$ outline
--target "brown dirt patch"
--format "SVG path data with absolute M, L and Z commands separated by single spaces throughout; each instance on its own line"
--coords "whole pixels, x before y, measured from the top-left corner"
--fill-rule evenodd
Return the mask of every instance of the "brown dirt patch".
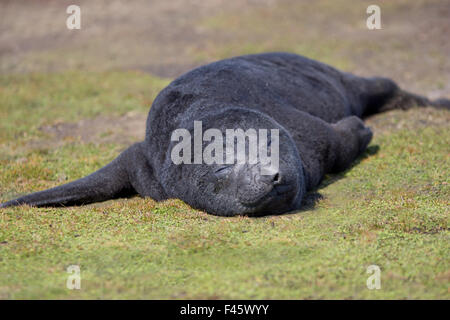
M 92 143 L 100 144 L 103 143 L 115 143 L 123 145 L 129 145 L 135 142 L 143 141 L 145 133 L 146 114 L 131 112 L 119 117 L 115 116 L 100 116 L 90 119 L 85 119 L 78 122 L 70 123 L 62 122 L 44 126 L 39 129 L 45 134 L 46 138 L 31 141 L 27 144 L 27 148 L 34 149 L 43 149 L 59 147 L 67 143 L 73 142 Z
M 382 30 L 369 31 L 365 26 L 367 3 L 342 0 L 331 1 L 287 0 L 156 0 L 152 1 L 138 0 L 131 1 L 117 0 L 78 0 L 82 13 L 81 30 L 68 30 L 65 25 L 67 15 L 65 11 L 71 0 L 5 0 L 0 2 L 0 72 L 50 72 L 70 69 L 85 70 L 136 69 L 147 71 L 162 77 L 175 77 L 194 67 L 226 56 L 256 51 L 286 50 L 315 55 L 314 51 L 309 53 L 307 49 L 319 41 L 326 53 L 317 53 L 316 57 L 326 59 L 328 52 L 349 62 L 348 71 L 367 76 L 380 75 L 393 78 L 404 88 L 417 93 L 426 94 L 431 98 L 450 97 L 450 43 L 447 38 L 450 28 L 450 0 L 395 0 L 379 3 L 381 8 Z M 331 64 L 340 64 L 330 59 Z

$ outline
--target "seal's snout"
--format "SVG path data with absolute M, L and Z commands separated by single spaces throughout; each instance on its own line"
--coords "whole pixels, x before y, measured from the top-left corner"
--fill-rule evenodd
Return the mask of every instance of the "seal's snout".
M 280 195 L 288 193 L 294 189 L 294 185 L 289 181 L 281 174 L 279 170 L 277 170 L 269 174 L 261 174 L 259 178 L 260 181 L 268 185 L 271 187 L 271 191 L 274 190 L 274 194 Z
M 255 166 L 242 168 L 239 173 L 238 193 L 237 195 L 240 203 L 248 207 L 257 208 L 260 210 L 266 207 L 271 207 L 288 204 L 295 196 L 297 187 L 295 182 L 286 171 L 281 168 L 265 170 L 261 170 L 260 164 Z

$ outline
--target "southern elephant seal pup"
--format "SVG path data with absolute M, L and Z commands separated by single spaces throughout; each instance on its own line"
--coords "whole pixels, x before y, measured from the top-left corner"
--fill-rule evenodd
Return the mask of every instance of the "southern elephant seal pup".
M 365 78 L 339 71 L 322 63 L 298 55 L 286 53 L 265 53 L 231 58 L 197 68 L 181 76 L 161 91 L 153 103 L 147 119 L 145 140 L 130 147 L 109 164 L 88 176 L 70 183 L 3 203 L 1 208 L 25 204 L 33 206 L 62 206 L 81 205 L 121 197 L 138 195 L 159 201 L 170 198 L 179 198 L 192 206 L 212 214 L 224 216 L 278 214 L 299 208 L 305 193 L 318 185 L 325 174 L 346 169 L 366 148 L 372 137 L 372 131 L 360 120 L 368 115 L 396 108 L 404 109 L 415 106 L 449 107 L 449 100 L 430 101 L 423 97 L 402 91 L 390 78 Z M 201 124 L 203 131 L 210 129 L 226 135 L 227 130 L 276 130 L 279 159 L 276 169 L 262 174 L 262 162 L 257 159 L 256 163 L 238 162 L 223 164 L 219 162 L 208 163 L 191 161 L 175 163 L 172 150 L 181 143 L 172 137 L 178 128 L 195 137 L 195 124 Z M 272 153 L 271 138 L 266 137 L 267 154 Z M 200 137 L 201 148 L 207 147 L 208 139 Z M 180 153 L 191 159 L 189 141 L 189 148 Z M 245 150 L 250 149 L 250 139 L 245 139 Z

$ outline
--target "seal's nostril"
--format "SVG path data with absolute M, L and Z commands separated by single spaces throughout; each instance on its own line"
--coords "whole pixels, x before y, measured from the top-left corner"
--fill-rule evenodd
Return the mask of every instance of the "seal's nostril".
M 280 175 L 281 174 L 277 173 L 273 176 L 273 181 L 275 184 L 279 183 L 281 179 L 280 180 Z

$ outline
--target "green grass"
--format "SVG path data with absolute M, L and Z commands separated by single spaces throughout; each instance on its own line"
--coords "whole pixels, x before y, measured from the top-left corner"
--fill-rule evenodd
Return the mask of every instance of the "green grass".
M 447 126 L 435 127 L 413 126 L 377 134 L 368 151 L 353 168 L 342 174 L 328 177 L 318 191 L 323 197 L 314 207 L 292 214 L 253 219 L 245 217 L 219 218 L 192 209 L 177 199 L 158 203 L 148 199 L 119 200 L 77 208 L 39 208 L 19 207 L 0 210 L 0 299 L 160 298 L 200 298 L 264 298 L 268 299 L 343 298 L 432 298 L 449 299 L 450 261 L 449 221 L 448 217 L 450 132 Z M 44 139 L 38 126 L 60 122 L 71 122 L 105 113 L 119 115 L 130 110 L 146 111 L 156 93 L 168 82 L 145 74 L 124 72 L 104 73 L 70 73 L 37 74 L 30 76 L 1 76 L 0 81 L 0 199 L 6 200 L 20 194 L 54 186 L 90 173 L 114 158 L 126 146 L 118 144 L 89 144 L 67 142 L 60 148 L 33 149 L 26 143 L 31 139 Z M 366 286 L 366 267 L 374 264 L 381 268 L 381 290 L 369 290 Z M 81 290 L 67 290 L 66 285 L 68 265 L 79 265 L 81 269 Z M 421 109 L 401 114 L 404 121 L 419 124 L 423 117 Z M 435 118 L 450 117 L 446 111 L 430 111 Z

